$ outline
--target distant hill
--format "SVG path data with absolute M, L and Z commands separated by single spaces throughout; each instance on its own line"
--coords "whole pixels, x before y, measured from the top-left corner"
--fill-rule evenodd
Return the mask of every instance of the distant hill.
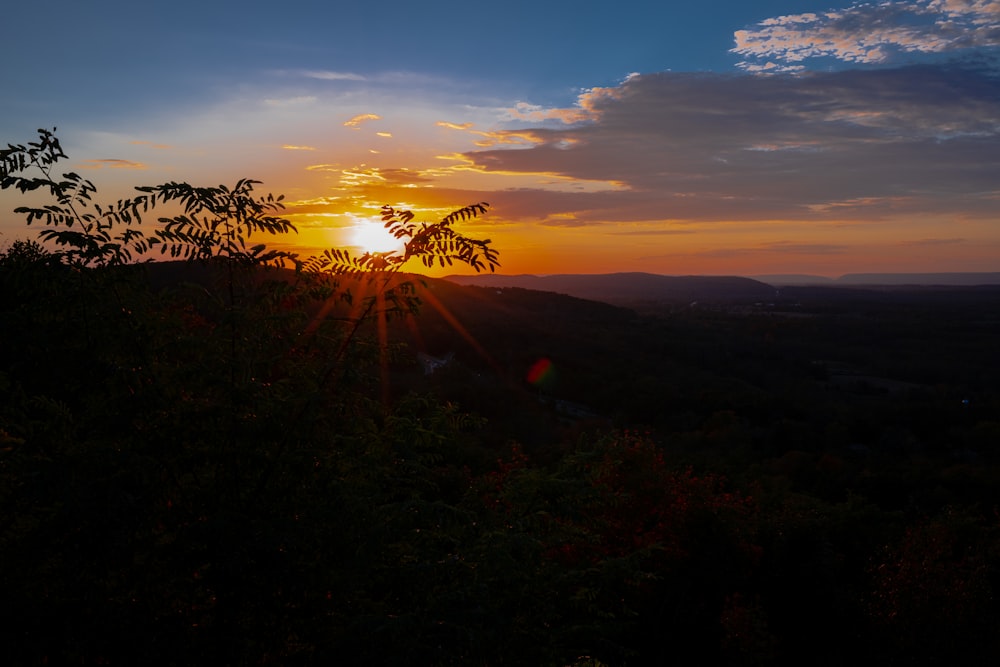
M 444 280 L 461 285 L 495 288 L 517 288 L 562 294 L 619 305 L 634 306 L 642 304 L 685 304 L 693 302 L 725 303 L 772 300 L 776 295 L 776 288 L 797 287 L 857 288 L 862 287 L 945 287 L 1000 286 L 1000 273 L 869 273 L 847 274 L 836 279 L 809 274 L 777 274 L 748 277 L 730 276 L 670 276 L 637 272 L 603 274 L 505 275 L 447 275 Z
M 837 280 L 823 276 L 804 274 L 776 274 L 774 275 L 758 275 L 750 276 L 751 278 L 775 287 L 795 286 L 835 285 Z
M 930 285 L 955 286 L 1000 285 L 1000 272 L 983 272 L 979 273 L 967 272 L 956 272 L 952 273 L 869 273 L 847 274 L 840 277 L 835 282 L 839 284 L 860 285 Z
M 757 280 L 733 276 L 668 276 L 637 272 L 635 273 L 532 275 L 477 275 L 473 276 L 455 275 L 444 277 L 448 281 L 463 285 L 499 288 L 513 287 L 564 294 L 580 298 L 617 304 L 657 303 L 689 303 L 693 301 L 727 302 L 770 298 L 776 293 L 772 286 Z
M 1000 285 L 1000 272 L 962 272 L 942 273 L 866 273 L 846 274 L 835 279 L 822 276 L 803 274 L 790 274 L 756 275 L 751 278 L 777 287 L 792 286 L 841 286 L 852 285 L 875 286 L 963 286 Z

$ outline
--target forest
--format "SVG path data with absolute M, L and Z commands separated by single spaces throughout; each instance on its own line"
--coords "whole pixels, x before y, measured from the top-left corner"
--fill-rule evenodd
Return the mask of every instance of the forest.
M 385 224 L 407 242 L 407 252 L 353 257 L 338 249 L 304 260 L 271 251 L 250 236 L 290 233 L 277 197 L 253 195 L 253 181 L 218 189 L 166 183 L 107 207 L 92 203 L 93 185 L 74 174 L 52 175 L 62 152 L 54 135 L 42 132 L 38 141 L 1 150 L 3 188 L 50 195 L 52 203 L 17 209 L 40 228 L 39 241 L 14 241 L 0 250 L 0 636 L 9 665 L 545 665 L 554 666 L 843 664 L 860 659 L 891 665 L 978 665 L 1000 658 L 1000 347 L 1000 288 L 788 289 L 774 303 L 740 298 L 627 307 L 525 289 L 464 286 L 403 271 L 406 259 L 493 270 L 500 258 L 491 245 L 456 231 L 463 219 L 488 214 L 485 203 L 466 207 L 436 223 L 420 223 L 407 211 L 383 209 Z M 156 226 L 139 224 L 149 211 L 165 212 Z

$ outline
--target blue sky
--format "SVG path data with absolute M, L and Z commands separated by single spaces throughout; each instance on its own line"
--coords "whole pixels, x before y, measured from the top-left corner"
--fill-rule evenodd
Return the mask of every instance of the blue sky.
M 631 72 L 730 70 L 740 58 L 729 53 L 735 30 L 783 12 L 828 8 L 828 2 L 714 2 L 688 3 L 615 2 L 587 6 L 571 1 L 511 2 L 500 5 L 442 0 L 433 3 L 389 2 L 350 4 L 293 0 L 281 3 L 245 3 L 178 0 L 174 2 L 42 2 L 17 4 L 5 10 L 9 50 L 19 53 L 19 66 L 4 66 L 3 87 L 17 91 L 17 99 L 4 103 L 4 118 L 38 123 L 26 114 L 56 110 L 54 103 L 72 102 L 82 110 L 74 114 L 96 120 L 104 114 L 115 118 L 211 100 L 242 86 L 296 85 L 283 79 L 278 72 L 327 71 L 376 78 L 392 73 L 408 73 L 447 85 L 464 85 L 505 96 L 525 95 L 540 103 L 568 103 L 579 88 L 613 84 Z
M 382 203 L 405 205 L 430 216 L 476 201 L 491 201 L 494 210 L 473 232 L 493 237 L 508 272 L 644 270 L 659 273 L 739 273 L 1000 270 L 998 134 L 1000 130 L 1000 90 L 996 58 L 1000 37 L 1000 2 L 993 0 L 919 0 L 866 3 L 824 1 L 657 3 L 624 1 L 583 8 L 578 2 L 431 3 L 429 10 L 402 1 L 337 6 L 328 2 L 241 3 L 179 2 L 22 2 L 4 10 L 6 59 L 0 69 L 0 141 L 27 142 L 37 127 L 56 127 L 76 168 L 116 198 L 133 186 L 175 179 L 210 185 L 250 176 L 287 195 L 302 251 L 362 243 L 355 233 Z M 23 224 L 7 213 L 17 200 L 4 192 L 0 198 L 0 243 L 23 233 Z

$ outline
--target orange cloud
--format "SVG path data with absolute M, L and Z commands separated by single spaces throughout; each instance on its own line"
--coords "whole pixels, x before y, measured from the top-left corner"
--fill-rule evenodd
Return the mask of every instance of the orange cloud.
M 386 180 L 378 168 L 367 168 L 363 165 L 360 167 L 340 170 L 342 175 L 340 181 L 342 186 L 347 187 L 351 187 L 364 184 L 369 184 L 377 182 L 383 182 Z
M 363 123 L 376 120 L 381 120 L 381 116 L 373 113 L 366 113 L 357 115 L 348 120 L 343 123 L 343 126 L 358 130 Z
M 940 246 L 962 244 L 967 243 L 967 239 L 963 238 L 925 238 L 912 241 L 902 244 L 902 245 L 923 246 Z
M 301 151 L 313 151 L 318 150 L 314 147 L 310 146 L 305 146 L 289 145 L 287 144 L 282 146 L 282 149 L 286 150 Z
M 93 159 L 91 160 L 86 160 L 81 163 L 80 168 L 85 169 L 101 169 L 105 168 L 118 169 L 144 170 L 148 168 L 145 164 L 133 161 L 121 159 Z
M 458 124 L 445 121 L 438 121 L 435 125 L 448 129 L 465 132 L 477 136 L 485 137 L 474 144 L 480 147 L 488 147 L 498 145 L 524 145 L 542 143 L 535 132 L 528 130 L 506 131 L 485 131 L 472 129 L 475 125 L 471 123 Z

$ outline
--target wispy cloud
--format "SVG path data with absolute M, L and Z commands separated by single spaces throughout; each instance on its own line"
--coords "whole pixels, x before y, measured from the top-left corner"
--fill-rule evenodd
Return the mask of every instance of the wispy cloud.
M 343 212 L 346 206 L 350 205 L 343 197 L 337 196 L 326 196 L 288 201 L 285 202 L 287 216 L 299 218 L 305 216 L 323 216 L 329 214 L 339 214 Z
M 356 115 L 343 123 L 343 126 L 358 130 L 362 124 L 372 121 L 381 120 L 381 116 L 373 113 L 365 113 L 363 114 Z
M 804 61 L 816 58 L 830 58 L 849 63 L 875 64 L 891 62 L 901 55 L 950 53 L 976 48 L 1000 46 L 1000 3 L 995 0 L 891 0 L 877 3 L 861 3 L 842 9 L 782 16 L 768 19 L 735 33 L 735 46 L 731 51 L 746 59 L 739 65 L 749 71 L 784 71 L 801 69 Z
M 339 170 L 341 174 L 340 185 L 344 188 L 357 188 L 365 186 L 377 185 L 381 187 L 391 186 L 404 187 L 411 187 L 432 182 L 429 178 L 416 171 L 405 168 L 392 168 L 386 169 L 363 165 Z
M 733 246 L 693 251 L 690 254 L 703 258 L 720 259 L 757 259 L 763 257 L 786 256 L 795 256 L 818 257 L 843 255 L 856 252 L 856 248 L 850 245 L 803 243 L 796 243 L 785 241 L 778 241 L 747 246 Z
M 281 147 L 285 150 L 298 151 L 313 151 L 318 150 L 312 146 L 306 146 L 292 145 L 286 144 Z
M 295 96 L 287 98 L 268 98 L 263 100 L 264 105 L 271 107 L 293 107 L 313 104 L 317 102 L 317 97 L 310 95 L 305 95 L 301 96 Z
M 337 196 L 325 196 L 285 202 L 287 207 L 307 206 L 325 206 L 330 205 L 340 200 L 341 198 Z
M 438 121 L 436 125 L 443 128 L 468 133 L 482 138 L 475 142 L 478 147 L 489 147 L 497 145 L 531 145 L 544 142 L 530 130 L 522 131 L 487 131 L 474 129 L 474 123 L 464 123 L 460 124 L 444 121 Z
M 342 72 L 323 70 L 304 70 L 299 72 L 300 75 L 309 78 L 328 81 L 363 81 L 367 78 L 359 74 L 348 72 Z
M 654 229 L 633 230 L 617 231 L 611 232 L 612 235 L 619 236 L 664 236 L 687 235 L 697 233 L 693 230 L 687 229 L 669 228 L 665 229 L 661 228 L 652 228 Z
M 90 160 L 85 160 L 80 163 L 80 168 L 85 169 L 94 169 L 94 170 L 107 168 L 112 169 L 120 169 L 143 170 L 147 169 L 147 165 L 142 163 L 123 159 L 92 159 Z
M 755 250 L 762 252 L 771 252 L 788 253 L 800 255 L 834 255 L 850 252 L 854 249 L 849 245 L 831 244 L 807 243 L 797 243 L 785 241 L 780 241 L 764 244 Z
M 925 238 L 906 243 L 905 245 L 916 246 L 947 246 L 963 244 L 968 242 L 968 240 L 964 238 Z

